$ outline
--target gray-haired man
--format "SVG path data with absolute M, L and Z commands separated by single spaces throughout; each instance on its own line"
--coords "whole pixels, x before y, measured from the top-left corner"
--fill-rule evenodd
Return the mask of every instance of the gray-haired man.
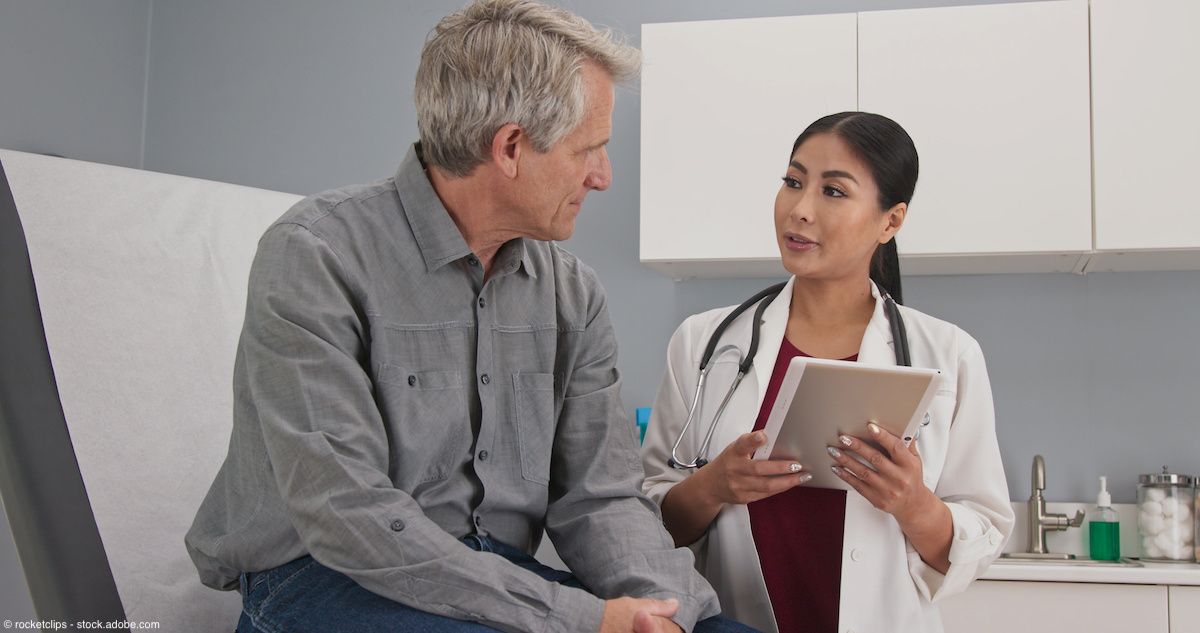
M 205 584 L 242 591 L 244 608 L 238 631 L 660 631 L 691 629 L 746 630 L 719 617 L 715 594 L 694 569 L 691 551 L 674 548 L 654 505 L 639 493 L 641 466 L 619 398 L 615 342 L 601 287 L 591 269 L 549 241 L 568 238 L 586 194 L 609 187 L 611 173 L 605 148 L 611 129 L 613 82 L 636 73 L 638 54 L 568 12 L 521 0 L 485 0 L 441 20 L 422 53 L 415 98 L 421 139 L 389 180 L 319 194 L 299 203 L 265 232 L 251 272 L 247 313 L 235 367 L 235 416 L 230 451 L 185 540 Z M 574 574 L 555 572 L 530 558 L 545 529 Z

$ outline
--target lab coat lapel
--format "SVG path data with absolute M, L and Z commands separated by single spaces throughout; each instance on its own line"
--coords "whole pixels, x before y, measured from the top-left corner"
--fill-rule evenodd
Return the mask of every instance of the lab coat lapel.
M 758 351 L 752 367 L 757 389 L 757 405 L 753 415 L 757 415 L 762 406 L 786 328 L 795 278 L 793 276 L 763 313 L 763 324 L 761 330 Z
M 863 336 L 858 356 L 858 362 L 865 364 L 880 366 L 896 365 L 896 361 L 890 325 L 885 312 L 881 295 L 875 283 L 870 281 L 871 291 L 875 301 L 874 311 Z

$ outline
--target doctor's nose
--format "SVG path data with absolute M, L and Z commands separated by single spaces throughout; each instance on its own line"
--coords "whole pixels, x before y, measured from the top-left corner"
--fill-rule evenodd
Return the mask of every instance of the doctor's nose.
M 815 206 L 808 192 L 803 190 L 792 202 L 791 208 L 788 210 L 788 214 L 793 221 L 804 223 L 812 223 L 815 218 Z

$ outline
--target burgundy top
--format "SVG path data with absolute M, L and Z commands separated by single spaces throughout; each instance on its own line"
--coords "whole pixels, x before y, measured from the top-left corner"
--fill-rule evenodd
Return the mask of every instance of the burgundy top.
M 799 486 L 748 505 L 752 532 L 769 596 L 780 633 L 837 633 L 839 612 L 842 551 L 845 516 L 846 491 Z M 797 356 L 807 356 L 784 338 L 753 430 L 764 428 L 791 359 Z M 803 464 L 806 470 L 829 467 L 826 458 Z M 857 355 L 844 360 L 857 360 Z

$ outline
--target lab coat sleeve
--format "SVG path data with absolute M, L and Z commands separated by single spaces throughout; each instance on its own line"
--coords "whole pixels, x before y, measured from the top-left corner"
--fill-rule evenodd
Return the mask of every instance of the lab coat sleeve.
M 958 361 L 957 400 L 950 429 L 945 464 L 934 492 L 949 506 L 953 523 L 952 543 L 949 553 L 950 567 L 944 575 L 925 563 L 910 544 L 908 548 L 909 570 L 919 592 L 926 601 L 935 602 L 966 589 L 997 558 L 1013 529 L 1014 519 L 996 436 L 993 400 L 984 359 L 978 342 L 961 333 Z
M 652 409 L 652 413 L 642 446 L 641 454 L 645 477 L 642 488 L 644 493 L 660 507 L 667 493 L 673 486 L 686 478 L 691 471 L 673 468 L 668 463 L 671 457 L 671 449 L 686 421 L 688 409 L 698 376 L 698 359 L 693 360 L 695 317 L 691 317 L 679 326 L 668 344 L 666 368 Z M 680 457 L 684 459 L 691 459 L 692 455 L 686 442 L 681 447 Z

